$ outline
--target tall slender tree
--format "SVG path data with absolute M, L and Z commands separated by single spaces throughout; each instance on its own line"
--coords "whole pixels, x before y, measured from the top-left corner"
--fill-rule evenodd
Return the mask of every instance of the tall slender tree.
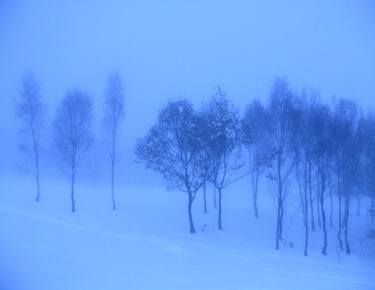
M 265 162 L 264 141 L 265 143 L 265 128 L 266 120 L 265 109 L 259 101 L 254 100 L 247 108 L 241 123 L 242 135 L 242 142 L 248 150 L 251 181 L 253 205 L 253 209 L 255 218 L 259 218 L 258 199 L 258 190 L 260 177 L 264 170 Z
M 331 164 L 332 148 L 332 131 L 333 125 L 330 109 L 326 106 L 321 105 L 314 111 L 313 124 L 313 158 L 316 164 L 317 171 L 318 195 L 319 209 L 321 217 L 321 225 L 323 232 L 323 239 L 322 254 L 326 256 L 327 252 L 328 237 L 327 234 L 327 222 L 325 206 L 326 195 L 327 191 Z
M 115 211 L 116 207 L 115 190 L 115 167 L 118 159 L 117 148 L 120 126 L 123 120 L 124 116 L 124 101 L 125 97 L 124 88 L 121 76 L 119 73 L 113 73 L 108 76 L 106 91 L 104 97 L 104 116 L 103 121 L 104 137 L 107 147 L 110 160 L 111 191 L 112 207 Z
M 59 105 L 54 123 L 54 143 L 58 165 L 66 172 L 70 175 L 71 183 L 71 193 L 70 197 L 71 201 L 71 208 L 72 212 L 76 212 L 75 195 L 75 187 L 77 175 L 77 171 L 82 161 L 88 152 L 93 140 L 91 132 L 92 120 L 92 102 L 90 97 L 85 93 L 77 89 L 67 92 L 65 97 Z
M 267 109 L 267 125 L 266 129 L 267 135 L 268 153 L 267 176 L 269 180 L 276 198 L 277 211 L 276 218 L 275 247 L 278 251 L 280 242 L 282 240 L 284 216 L 287 196 L 290 184 L 290 179 L 294 165 L 294 161 L 290 154 L 293 135 L 292 117 L 293 115 L 293 102 L 294 96 L 289 87 L 288 83 L 285 79 L 277 78 L 274 83 L 271 92 L 269 105 Z
M 40 86 L 33 73 L 26 73 L 22 80 L 22 87 L 20 96 L 16 103 L 16 114 L 21 122 L 21 148 L 23 152 L 27 154 L 28 158 L 32 161 L 33 173 L 35 177 L 36 187 L 36 195 L 35 199 L 38 203 L 40 199 L 40 163 L 42 147 L 42 132 L 44 128 L 46 119 L 46 106 L 42 98 L 40 90 Z
M 220 87 L 216 87 L 214 94 L 211 100 L 204 109 L 205 120 L 209 128 L 209 139 L 207 148 L 209 151 L 212 167 L 211 181 L 218 192 L 218 229 L 222 231 L 222 213 L 223 209 L 222 204 L 222 190 L 235 182 L 245 175 L 239 175 L 239 169 L 244 165 L 238 154 L 240 147 L 240 132 L 238 112 L 230 101 L 226 97 L 225 93 Z
M 293 152 L 293 156 L 295 164 L 296 179 L 299 187 L 300 199 L 304 228 L 305 228 L 304 235 L 304 255 L 308 256 L 309 234 L 309 225 L 310 203 L 312 199 L 312 170 L 313 166 L 312 157 L 312 142 L 313 136 L 312 123 L 312 119 L 315 102 L 314 98 L 309 98 L 306 90 L 304 90 L 301 97 L 296 101 L 295 116 L 293 122 L 294 130 L 296 130 L 296 135 L 292 144 Z
M 358 166 L 358 157 L 356 151 L 356 142 L 354 138 L 356 128 L 357 116 L 357 110 L 356 106 L 353 102 L 345 100 L 340 100 L 336 105 L 334 115 L 334 128 L 333 132 L 334 142 L 334 163 L 335 173 L 337 177 L 338 191 L 338 226 L 339 226 L 337 235 L 340 247 L 343 251 L 344 247 L 342 236 L 344 239 L 346 253 L 351 254 L 348 237 L 348 230 L 351 198 L 353 191 L 353 186 Z

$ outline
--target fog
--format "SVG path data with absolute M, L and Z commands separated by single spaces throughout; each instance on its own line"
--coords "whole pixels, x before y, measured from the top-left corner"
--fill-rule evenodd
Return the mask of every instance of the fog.
M 219 1 L 42 1 L 1 0 L 0 5 L 0 106 L 1 172 L 16 171 L 17 145 L 17 128 L 14 118 L 14 100 L 19 93 L 21 76 L 27 71 L 33 71 L 40 82 L 43 95 L 49 106 L 49 116 L 53 119 L 56 104 L 61 100 L 67 89 L 77 87 L 86 91 L 94 98 L 96 111 L 100 113 L 107 74 L 115 70 L 122 74 L 126 88 L 126 116 L 124 125 L 122 146 L 126 149 L 123 158 L 128 177 L 143 169 L 129 170 L 133 165 L 133 149 L 136 138 L 143 135 L 154 120 L 161 106 L 170 98 L 187 97 L 198 106 L 209 98 L 215 85 L 221 85 L 235 104 L 242 108 L 255 97 L 264 100 L 268 97 L 271 84 L 275 76 L 286 76 L 296 91 L 307 85 L 320 91 L 323 100 L 330 102 L 333 96 L 349 98 L 357 101 L 364 109 L 375 108 L 374 86 L 375 81 L 375 4 L 371 0 L 349 1 Z M 100 114 L 96 114 L 97 128 L 100 123 Z M 101 140 L 98 132 L 97 141 Z

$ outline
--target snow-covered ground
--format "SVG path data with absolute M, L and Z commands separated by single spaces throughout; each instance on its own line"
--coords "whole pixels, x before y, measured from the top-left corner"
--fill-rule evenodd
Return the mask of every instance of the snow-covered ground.
M 77 214 L 70 213 L 69 194 L 69 184 L 62 181 L 44 184 L 40 203 L 34 202 L 34 189 L 32 180 L 24 177 L 18 179 L 6 178 L 0 179 L 0 290 L 63 290 L 170 289 L 174 290 L 191 289 L 287 289 L 339 289 L 375 289 L 375 243 L 365 239 L 366 224 L 365 205 L 361 217 L 352 217 L 351 240 L 354 254 L 347 256 L 338 250 L 334 230 L 330 230 L 328 256 L 322 256 L 320 252 L 321 232 L 317 231 L 312 237 L 309 257 L 303 257 L 302 229 L 301 218 L 296 214 L 297 208 L 291 199 L 286 224 L 286 241 L 278 252 L 273 249 L 274 233 L 274 210 L 266 187 L 260 199 L 260 220 L 253 219 L 250 204 L 250 195 L 244 182 L 226 190 L 223 200 L 223 216 L 224 232 L 216 230 L 216 212 L 213 207 L 212 192 L 209 190 L 209 213 L 206 217 L 202 212 L 202 202 L 199 197 L 195 204 L 195 221 L 198 234 L 189 235 L 186 212 L 186 196 L 179 192 L 170 192 L 154 186 L 122 186 L 118 188 L 118 211 L 111 210 L 109 191 L 107 185 L 78 185 L 77 190 Z

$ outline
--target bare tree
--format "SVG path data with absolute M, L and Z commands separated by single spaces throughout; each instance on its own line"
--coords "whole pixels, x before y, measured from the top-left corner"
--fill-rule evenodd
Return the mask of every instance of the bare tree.
M 107 86 L 105 96 L 104 118 L 103 120 L 104 136 L 106 143 L 110 160 L 111 172 L 111 190 L 112 206 L 115 211 L 116 205 L 114 190 L 115 180 L 115 166 L 117 162 L 117 146 L 120 124 L 124 117 L 124 102 L 125 96 L 124 89 L 121 77 L 119 73 L 113 73 L 108 76 Z
M 339 227 L 337 236 L 341 250 L 344 248 L 342 238 L 342 234 L 344 234 L 344 241 L 347 254 L 351 254 L 348 237 L 348 231 L 350 208 L 350 203 L 358 168 L 358 159 L 355 136 L 357 111 L 356 105 L 352 102 L 344 100 L 340 100 L 336 106 L 334 117 L 334 128 L 333 132 L 334 140 L 333 144 L 335 153 L 334 158 L 334 167 L 337 178 L 338 198 L 339 207 L 338 210 L 338 225 Z
M 264 170 L 265 164 L 265 155 L 264 148 L 267 146 L 264 146 L 265 138 L 265 123 L 266 121 L 265 110 L 263 106 L 259 101 L 256 100 L 248 106 L 244 117 L 241 122 L 242 136 L 242 143 L 247 147 L 249 156 L 249 161 L 252 191 L 254 216 L 257 218 L 259 217 L 258 202 L 258 189 L 259 179 L 261 175 Z
M 40 91 L 40 86 L 31 72 L 24 75 L 22 82 L 22 88 L 20 96 L 16 104 L 16 114 L 21 122 L 21 131 L 22 139 L 21 148 L 28 156 L 32 160 L 36 184 L 36 191 L 37 191 L 35 200 L 38 202 L 40 199 L 40 158 L 42 146 L 41 144 L 42 132 L 45 123 L 46 115 L 46 106 L 43 102 Z
M 211 181 L 218 192 L 218 229 L 222 231 L 222 190 L 246 175 L 247 174 L 239 175 L 238 170 L 244 165 L 240 160 L 239 150 L 241 145 L 240 140 L 240 131 L 238 113 L 230 101 L 226 99 L 224 91 L 220 87 L 216 87 L 214 95 L 210 102 L 204 110 L 205 122 L 209 127 L 209 137 L 208 146 L 205 148 L 210 152 L 208 153 L 212 166 Z
M 68 91 L 58 108 L 56 117 L 54 123 L 54 145 L 56 150 L 56 154 L 60 167 L 70 175 L 71 181 L 71 206 L 72 212 L 76 212 L 75 199 L 75 186 L 78 168 L 85 155 L 87 154 L 93 139 L 91 134 L 92 118 L 92 102 L 90 97 L 85 93 L 77 89 L 76 90 Z
M 366 192 L 370 200 L 370 206 L 368 210 L 369 228 L 367 234 L 370 238 L 375 238 L 375 115 L 370 114 L 361 125 L 363 131 L 364 139 L 364 161 L 363 165 L 365 174 L 364 178 L 366 186 Z
M 271 92 L 270 102 L 267 112 L 268 116 L 267 125 L 267 142 L 269 147 L 267 152 L 268 158 L 268 162 L 267 166 L 268 172 L 267 176 L 269 180 L 276 197 L 277 211 L 275 242 L 275 248 L 279 250 L 279 243 L 282 238 L 285 207 L 286 200 L 288 193 L 288 188 L 290 184 L 290 178 L 294 165 L 294 161 L 291 157 L 291 142 L 293 138 L 292 127 L 292 119 L 291 119 L 293 108 L 293 95 L 285 79 L 276 79 Z
M 304 255 L 308 256 L 309 232 L 309 197 L 308 199 L 309 187 L 311 190 L 311 182 L 312 154 L 312 121 L 312 112 L 311 103 L 306 98 L 306 92 L 304 89 L 302 96 L 298 101 L 296 107 L 296 117 L 294 121 L 294 125 L 297 132 L 294 143 L 292 145 L 294 155 L 295 168 L 297 181 L 299 188 L 300 200 L 302 211 L 303 222 L 305 230 L 304 237 L 305 238 L 304 245 Z
M 187 100 L 181 100 L 179 101 L 169 102 L 167 106 L 160 111 L 157 122 L 150 130 L 146 136 L 138 141 L 135 151 L 139 161 L 146 163 L 146 167 L 161 173 L 166 181 L 169 189 L 177 189 L 187 194 L 188 200 L 187 210 L 190 230 L 190 234 L 196 232 L 193 220 L 192 207 L 198 191 L 208 181 L 207 171 L 205 167 L 206 161 L 203 151 L 205 144 L 205 137 L 201 128 L 202 121 L 191 105 Z
M 318 195 L 319 209 L 321 217 L 321 225 L 323 232 L 323 241 L 322 254 L 327 255 L 327 246 L 328 242 L 327 233 L 327 227 L 325 206 L 326 194 L 328 186 L 331 162 L 333 144 L 332 139 L 332 131 L 333 125 L 331 112 L 327 106 L 319 105 L 314 112 L 313 123 L 313 158 L 316 164 L 317 171 Z

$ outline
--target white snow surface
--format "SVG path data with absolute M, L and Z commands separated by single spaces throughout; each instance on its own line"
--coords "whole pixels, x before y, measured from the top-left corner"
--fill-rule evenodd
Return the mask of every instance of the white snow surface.
M 271 197 L 265 185 L 260 195 L 260 219 L 256 220 L 252 214 L 249 187 L 245 181 L 224 191 L 223 202 L 223 232 L 216 229 L 216 211 L 213 206 L 212 189 L 208 191 L 209 214 L 203 215 L 201 195 L 197 197 L 194 206 L 194 217 L 197 233 L 193 235 L 188 233 L 186 197 L 182 192 L 168 192 L 163 188 L 125 185 L 117 188 L 118 211 L 112 210 L 108 185 L 80 184 L 77 188 L 77 213 L 70 213 L 68 182 L 58 181 L 43 184 L 41 200 L 38 204 L 34 200 L 34 186 L 31 179 L 24 177 L 15 179 L 2 177 L 0 181 L 0 290 L 76 290 L 157 289 L 170 290 L 221 289 L 272 289 L 277 290 L 310 289 L 345 290 L 375 289 L 375 242 L 366 239 L 366 207 L 364 203 L 361 217 L 353 216 L 350 223 L 350 237 L 353 253 L 350 257 L 338 250 L 336 238 L 336 229 L 329 229 L 329 244 L 327 257 L 320 254 L 322 235 L 321 230 L 311 234 L 309 257 L 303 257 L 303 227 L 296 202 L 290 197 L 285 226 L 286 230 L 285 241 L 279 251 L 274 250 L 274 226 L 275 212 Z

